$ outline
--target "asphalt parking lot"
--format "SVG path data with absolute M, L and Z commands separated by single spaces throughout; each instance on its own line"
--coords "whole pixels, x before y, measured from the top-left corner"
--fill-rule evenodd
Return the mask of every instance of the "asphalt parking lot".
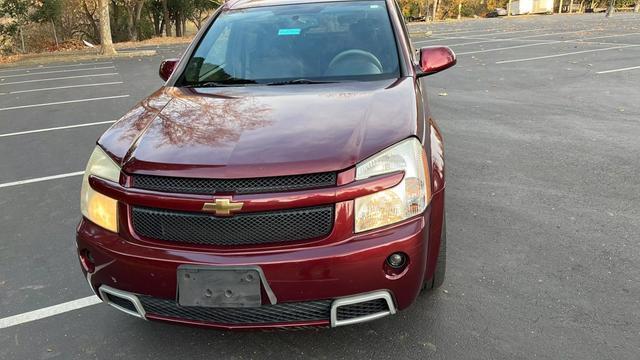
M 0 359 L 150 359 L 261 358 L 508 359 L 637 359 L 640 346 L 640 20 L 638 14 L 619 14 L 608 20 L 601 14 L 488 19 L 451 23 L 410 25 L 417 46 L 448 45 L 458 53 L 458 66 L 428 78 L 431 109 L 445 136 L 447 167 L 448 270 L 446 283 L 438 292 L 421 297 L 410 309 L 385 319 L 352 327 L 292 332 L 224 332 L 144 322 L 97 303 L 81 273 L 75 253 L 74 230 L 80 216 L 79 195 L 82 170 L 99 134 L 134 104 L 163 84 L 156 74 L 161 59 L 179 55 L 184 46 L 158 47 L 158 56 L 0 69 Z

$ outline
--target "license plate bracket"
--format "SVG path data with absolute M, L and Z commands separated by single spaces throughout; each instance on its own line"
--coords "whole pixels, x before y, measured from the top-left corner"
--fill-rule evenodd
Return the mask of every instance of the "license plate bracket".
M 257 307 L 261 306 L 261 277 L 259 271 L 253 268 L 231 268 L 188 266 L 180 266 L 177 271 L 178 300 L 179 306 L 214 307 L 228 308 Z

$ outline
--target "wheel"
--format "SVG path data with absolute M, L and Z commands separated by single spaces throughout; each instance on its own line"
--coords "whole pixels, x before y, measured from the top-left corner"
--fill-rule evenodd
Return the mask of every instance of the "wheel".
M 444 283 L 446 270 L 446 218 L 444 218 L 443 221 L 440 249 L 439 254 L 437 260 L 435 272 L 433 278 L 425 283 L 422 290 L 431 291 L 440 287 Z

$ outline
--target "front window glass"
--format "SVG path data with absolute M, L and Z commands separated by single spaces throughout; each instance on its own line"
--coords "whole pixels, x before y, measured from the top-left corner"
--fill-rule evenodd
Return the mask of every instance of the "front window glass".
M 277 84 L 346 81 L 367 81 L 399 77 L 398 53 L 386 6 L 384 1 L 357 1 L 351 2 L 304 4 L 263 7 L 226 11 L 219 15 L 193 54 L 180 81 L 183 86 L 217 86 L 251 84 Z

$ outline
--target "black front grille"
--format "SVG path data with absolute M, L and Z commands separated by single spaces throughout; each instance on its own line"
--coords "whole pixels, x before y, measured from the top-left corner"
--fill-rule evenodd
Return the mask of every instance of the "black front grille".
M 141 236 L 153 239 L 194 244 L 225 246 L 251 245 L 306 240 L 328 236 L 333 227 L 334 215 L 334 205 L 318 207 L 293 209 L 278 211 L 240 214 L 230 217 L 217 217 L 203 213 L 181 212 L 168 210 L 137 207 L 132 208 L 132 218 L 134 231 Z
M 336 173 L 332 172 L 274 177 L 251 178 L 241 179 L 219 179 L 187 178 L 141 175 L 133 175 L 133 187 L 143 189 L 164 192 L 201 194 L 230 193 L 242 194 L 257 193 L 279 192 L 310 189 L 335 186 L 337 177 Z
M 355 318 L 369 315 L 386 311 L 390 310 L 385 299 L 375 299 L 369 301 L 348 305 L 338 306 L 336 315 L 338 320 L 347 320 Z
M 331 300 L 326 300 L 268 305 L 252 308 L 222 308 L 188 307 L 179 306 L 175 301 L 145 296 L 138 297 L 146 313 L 167 317 L 225 324 L 262 324 L 326 320 L 330 319 Z

